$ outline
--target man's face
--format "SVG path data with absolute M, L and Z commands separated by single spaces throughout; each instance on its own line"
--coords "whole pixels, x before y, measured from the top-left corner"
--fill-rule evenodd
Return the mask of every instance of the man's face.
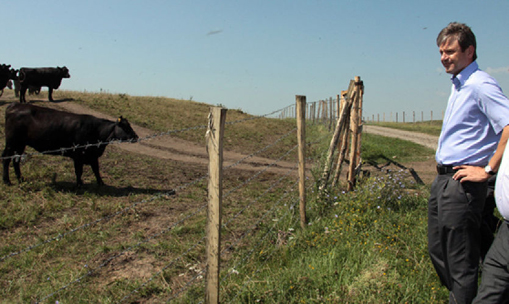
M 452 74 L 455 76 L 460 73 L 463 69 L 473 62 L 474 47 L 470 46 L 464 51 L 462 51 L 460 45 L 455 37 L 449 37 L 445 42 L 440 45 L 439 49 L 441 56 L 441 61 L 447 73 Z

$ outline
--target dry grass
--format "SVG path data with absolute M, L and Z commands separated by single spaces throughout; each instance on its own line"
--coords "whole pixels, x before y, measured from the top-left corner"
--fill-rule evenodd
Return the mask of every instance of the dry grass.
M 172 263 L 204 236 L 205 213 L 203 207 L 207 198 L 206 179 L 184 186 L 207 174 L 207 166 L 152 158 L 143 155 L 126 153 L 114 145 L 110 145 L 100 160 L 102 174 L 107 186 L 97 187 L 92 172 L 86 166 L 84 176 L 85 187 L 77 190 L 74 185 L 74 172 L 71 160 L 57 156 L 33 156 L 21 165 L 26 182 L 9 187 L 0 184 L 0 236 L 2 240 L 0 268 L 0 303 L 26 303 L 42 299 L 63 287 L 64 289 L 45 299 L 45 303 L 106 303 L 119 300 L 166 266 L 172 265 L 158 275 L 133 298 L 141 297 L 145 302 L 164 301 L 203 268 L 204 244 L 200 243 L 177 261 Z M 206 124 L 210 106 L 205 104 L 159 97 L 134 97 L 121 94 L 87 93 L 55 91 L 54 100 L 69 100 L 115 116 L 122 115 L 134 123 L 152 129 L 154 133 L 185 129 Z M 227 132 L 226 148 L 249 154 L 267 145 L 294 128 L 292 122 L 261 118 L 237 124 Z M 277 176 L 264 172 L 250 184 L 231 194 L 225 201 L 225 220 L 237 213 L 247 202 L 245 198 L 270 186 Z M 226 242 L 242 233 L 253 212 L 267 208 L 270 204 L 270 197 L 251 204 L 251 210 L 233 222 L 224 238 Z M 231 169 L 225 173 L 226 192 L 252 177 L 252 172 Z M 206 128 L 171 134 L 203 145 Z M 293 138 L 283 142 L 275 149 L 265 152 L 265 157 L 276 157 L 296 144 Z M 0 115 L 4 115 L 5 107 L 17 99 L 6 91 L 0 102 Z M 242 120 L 251 116 L 236 110 L 227 113 L 228 121 Z M 30 103 L 46 104 L 45 91 L 38 96 L 29 97 Z M 0 123 L 0 137 L 4 136 L 3 119 Z M 185 186 L 175 194 L 172 190 Z M 195 270 L 189 270 L 191 264 Z

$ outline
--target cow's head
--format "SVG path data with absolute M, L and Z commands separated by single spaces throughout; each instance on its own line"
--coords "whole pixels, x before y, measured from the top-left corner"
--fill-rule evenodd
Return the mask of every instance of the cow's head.
M 11 65 L 4 64 L 0 64 L 0 70 L 4 71 L 8 71 L 11 66 Z
M 121 116 L 117 119 L 115 127 L 115 129 L 113 137 L 115 137 L 113 139 L 125 141 L 136 142 L 139 138 L 137 134 L 136 134 L 127 120 Z
M 70 76 L 68 68 L 64 66 L 65 67 L 57 67 L 57 68 L 59 71 L 59 75 L 63 78 L 68 78 L 72 77 Z
M 8 75 L 9 73 L 9 79 L 16 80 L 18 79 L 18 74 L 19 70 L 14 69 L 10 69 Z

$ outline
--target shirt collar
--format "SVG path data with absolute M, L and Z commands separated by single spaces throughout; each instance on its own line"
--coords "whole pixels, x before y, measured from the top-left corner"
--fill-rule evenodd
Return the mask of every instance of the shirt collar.
M 458 75 L 451 77 L 451 80 L 457 89 L 458 89 L 462 86 L 463 86 L 466 81 L 475 71 L 479 69 L 478 65 L 475 60 L 473 62 L 463 69 Z

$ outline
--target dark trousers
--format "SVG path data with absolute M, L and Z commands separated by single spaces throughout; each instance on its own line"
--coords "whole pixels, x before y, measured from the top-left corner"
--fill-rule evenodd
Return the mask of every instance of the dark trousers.
M 486 256 L 483 266 L 482 279 L 478 294 L 473 303 L 485 304 L 498 303 L 509 303 L 509 224 L 507 221 L 503 221 L 492 245 Z
M 449 303 L 471 303 L 477 292 L 481 239 L 480 229 L 482 220 L 482 214 L 487 192 L 487 183 L 460 182 L 452 179 L 453 173 L 437 176 L 432 185 L 428 206 L 428 248 L 431 260 L 441 281 L 450 290 Z
M 494 211 L 496 206 L 494 194 L 495 183 L 496 179 L 496 175 L 494 175 L 488 179 L 488 188 L 487 195 L 482 215 L 481 234 L 481 260 L 483 261 L 495 237 L 495 233 L 497 228 L 499 224 L 500 219 L 494 215 Z

